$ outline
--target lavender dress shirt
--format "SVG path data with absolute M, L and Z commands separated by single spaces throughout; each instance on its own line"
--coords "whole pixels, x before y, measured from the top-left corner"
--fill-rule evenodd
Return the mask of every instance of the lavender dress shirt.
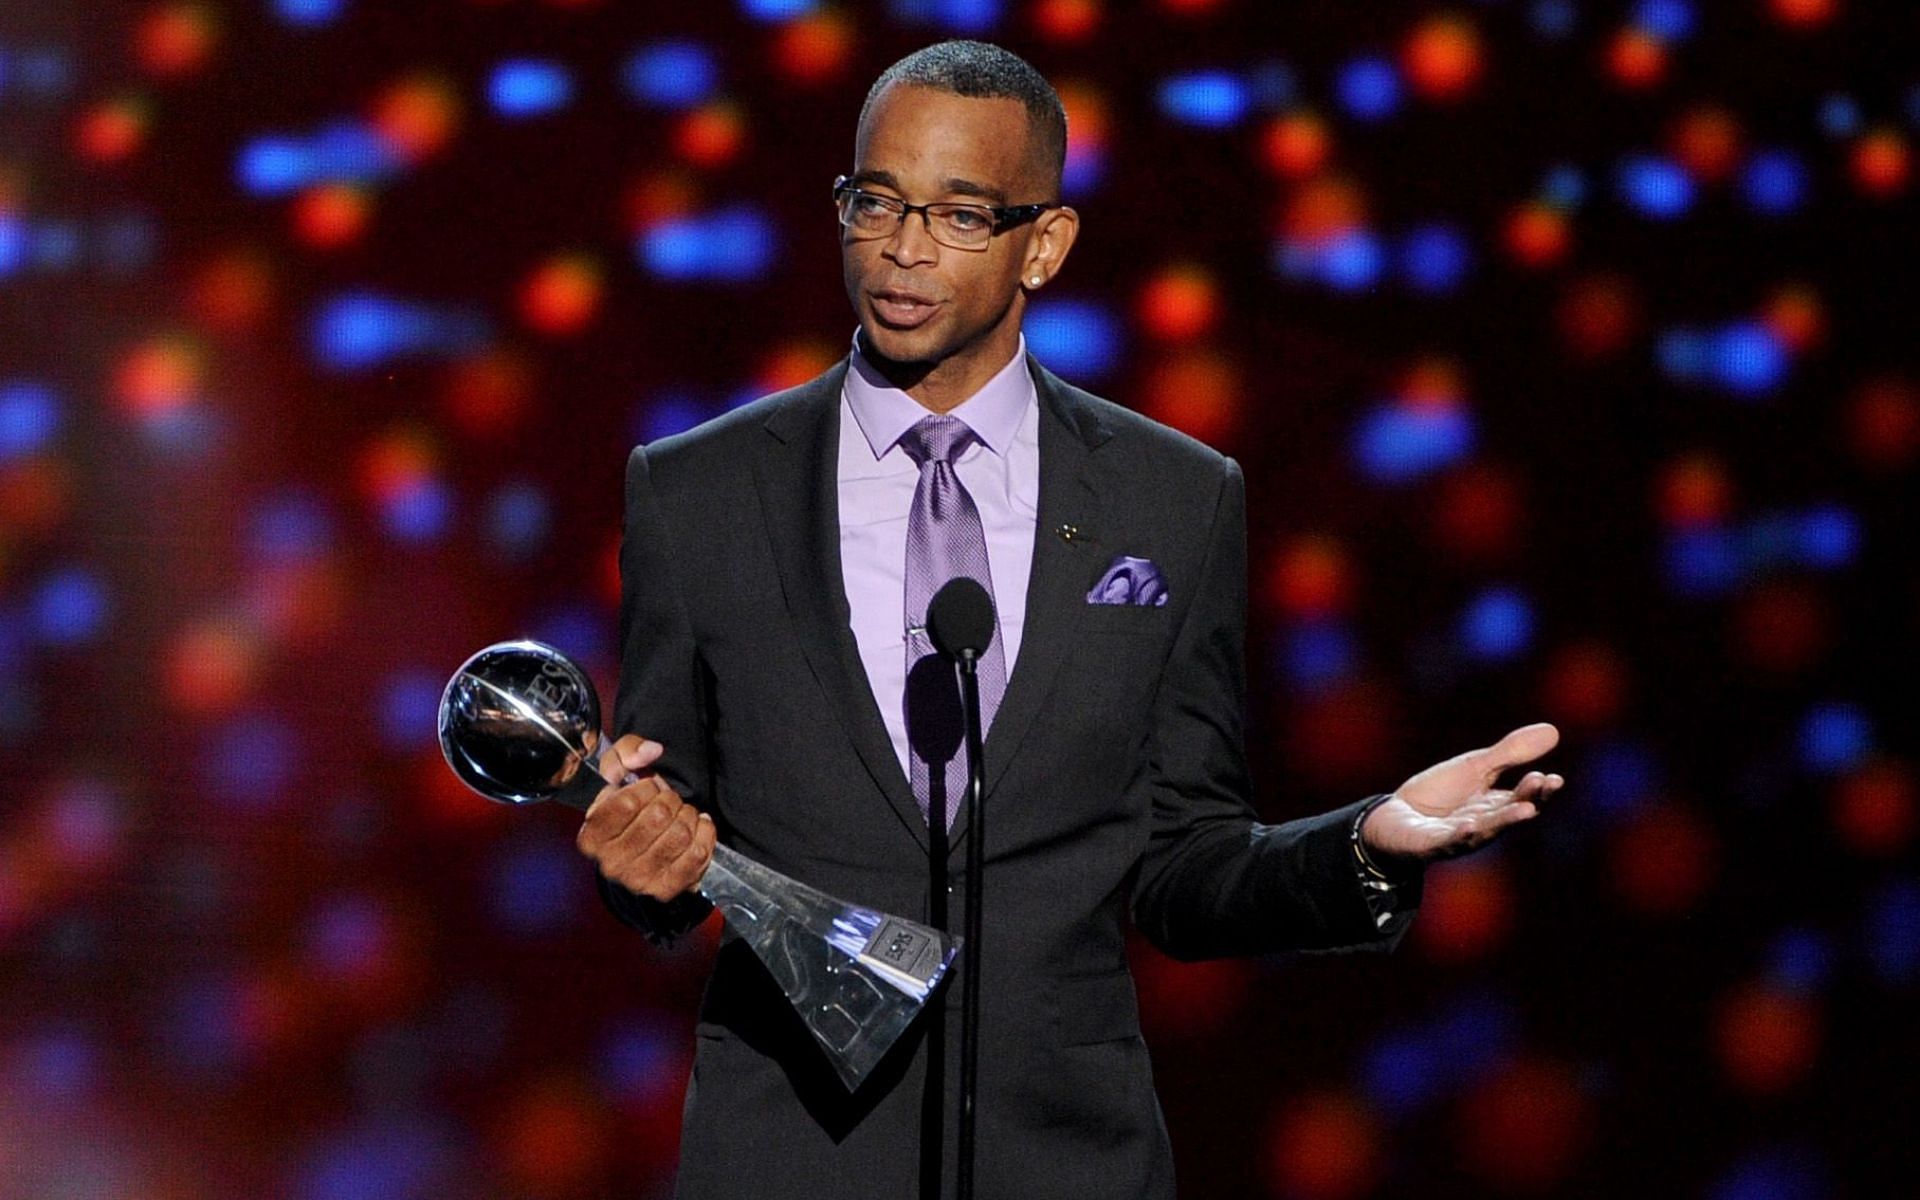
M 837 476 L 841 559 L 853 633 L 871 687 L 903 772 L 908 772 L 908 745 L 903 700 L 906 680 L 904 599 L 907 520 L 920 470 L 896 443 L 901 434 L 930 412 L 905 392 L 890 385 L 862 355 L 857 334 L 842 394 Z M 1023 628 L 1039 495 L 1038 397 L 1027 364 L 1023 336 L 1011 360 L 976 393 L 952 411 L 980 440 L 960 456 L 954 470 L 977 506 L 985 534 L 994 601 L 1009 679 L 1015 669 Z

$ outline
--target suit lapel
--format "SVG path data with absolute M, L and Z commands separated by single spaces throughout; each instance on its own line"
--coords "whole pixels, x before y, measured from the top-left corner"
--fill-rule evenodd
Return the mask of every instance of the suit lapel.
M 1102 511 L 1092 452 L 1112 435 L 1095 411 L 1070 388 L 1028 356 L 1041 408 L 1039 427 L 1039 495 L 1023 634 L 1019 655 L 984 745 L 986 795 L 990 797 L 1050 694 L 1060 668 L 1076 638 L 1080 620 L 1086 610 L 1085 593 L 1097 568 L 1098 543 L 1087 540 L 1102 533 Z M 964 841 L 966 822 L 964 807 L 952 830 L 955 846 Z M 1062 536 L 1064 525 L 1075 529 L 1075 537 Z
M 798 390 L 768 418 L 755 465 L 755 479 L 787 609 L 792 614 L 809 667 L 834 705 L 856 752 L 897 815 L 925 851 L 929 834 L 885 727 L 852 634 L 840 554 L 837 478 L 840 394 L 848 363 L 844 362 Z

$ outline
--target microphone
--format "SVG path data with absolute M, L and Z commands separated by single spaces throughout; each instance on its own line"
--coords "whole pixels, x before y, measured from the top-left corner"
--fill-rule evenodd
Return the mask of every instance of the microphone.
M 961 576 L 949 581 L 938 590 L 929 604 L 926 616 L 927 632 L 936 649 L 946 657 L 956 660 L 977 660 L 990 645 L 994 634 L 995 616 L 992 600 L 983 586 L 971 577 Z
M 979 658 L 992 642 L 996 620 L 992 600 L 980 582 L 962 575 L 946 582 L 931 599 L 926 616 L 927 633 L 938 652 L 958 667 L 968 772 L 966 833 L 964 939 L 966 959 L 962 971 L 962 1016 L 957 1176 L 958 1200 L 973 1200 L 976 1143 L 983 905 L 984 779 L 983 744 L 977 670 Z

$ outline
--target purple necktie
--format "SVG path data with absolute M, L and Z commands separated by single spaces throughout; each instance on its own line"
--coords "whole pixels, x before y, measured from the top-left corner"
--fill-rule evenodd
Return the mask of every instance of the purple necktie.
M 955 473 L 954 462 L 978 438 L 962 420 L 948 415 L 929 415 L 907 430 L 897 443 L 921 469 L 909 516 L 904 585 L 908 684 L 904 701 L 909 735 L 910 781 L 924 817 L 930 812 L 934 780 L 924 753 L 929 746 L 936 757 L 947 755 L 944 779 L 945 823 L 951 828 L 966 787 L 966 755 L 961 743 L 960 714 L 951 666 L 942 669 L 939 660 L 922 664 L 920 660 L 936 653 L 924 626 L 927 607 L 939 588 L 960 575 L 974 578 L 992 597 L 993 591 L 984 530 L 975 503 Z M 1007 675 L 996 615 L 995 638 L 977 663 L 983 739 L 1005 690 Z

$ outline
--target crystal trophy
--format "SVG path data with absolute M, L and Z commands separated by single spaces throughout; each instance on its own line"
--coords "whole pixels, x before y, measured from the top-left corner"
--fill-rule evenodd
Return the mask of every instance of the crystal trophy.
M 951 935 L 893 915 L 841 901 L 753 861 L 724 845 L 718 845 L 696 890 L 718 909 L 737 936 L 749 944 L 781 988 L 850 1090 L 856 1088 L 907 1027 L 944 975 L 960 944 Z M 595 766 L 603 744 L 598 693 L 585 673 L 561 652 L 543 643 L 523 639 L 489 646 L 466 661 L 449 681 L 439 705 L 438 734 L 443 753 L 457 776 L 486 799 L 516 805 L 553 800 L 584 810 L 596 792 L 577 781 L 598 782 Z

